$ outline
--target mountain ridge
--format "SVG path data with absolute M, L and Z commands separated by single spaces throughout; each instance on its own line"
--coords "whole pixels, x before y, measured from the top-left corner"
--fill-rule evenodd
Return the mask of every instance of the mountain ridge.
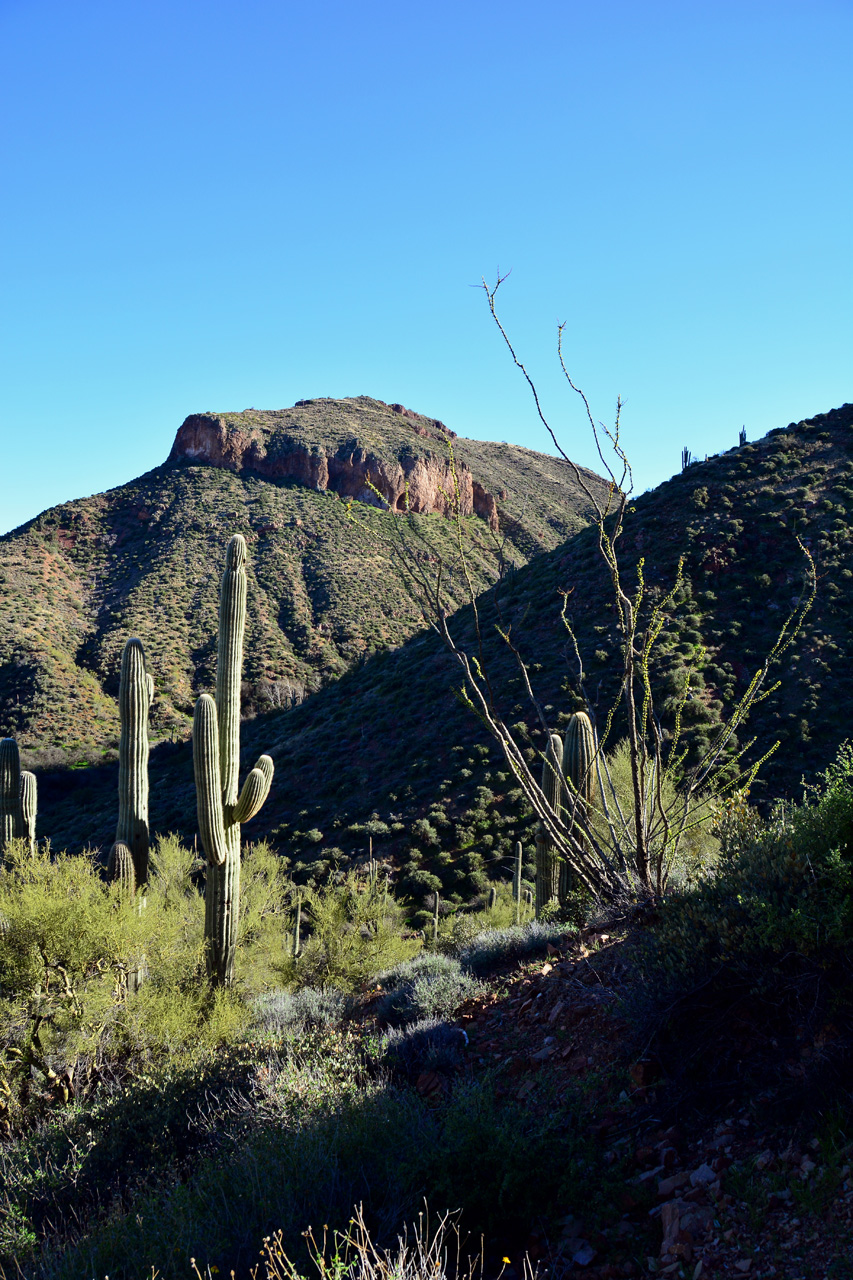
M 52 507 L 0 540 L 0 732 L 15 734 L 34 764 L 96 760 L 114 749 L 118 728 L 116 699 L 119 653 L 129 633 L 143 640 L 158 690 L 151 719 L 153 739 L 186 737 L 195 696 L 212 682 L 218 585 L 225 542 L 232 532 L 243 532 L 251 548 L 245 676 L 247 712 L 298 701 L 378 649 L 400 645 L 424 624 L 383 549 L 382 522 L 395 518 L 381 510 L 373 486 L 390 496 L 392 509 L 407 499 L 432 555 L 453 558 L 453 521 L 436 517 L 451 510 L 453 487 L 458 484 L 462 514 L 476 535 L 471 570 L 477 591 L 494 581 L 502 563 L 520 564 L 552 548 L 589 518 L 589 504 L 566 464 L 546 455 L 464 440 L 426 416 L 366 397 L 304 402 L 288 410 L 192 415 L 179 427 L 169 459 L 138 478 L 100 494 Z M 587 482 L 603 492 L 604 481 L 587 472 Z M 349 502 L 359 502 L 358 519 L 351 517 Z M 201 441 L 207 452 L 203 461 L 194 452 Z M 502 529 L 498 533 L 497 500 L 502 505 Z M 327 483 L 338 474 L 340 492 Z

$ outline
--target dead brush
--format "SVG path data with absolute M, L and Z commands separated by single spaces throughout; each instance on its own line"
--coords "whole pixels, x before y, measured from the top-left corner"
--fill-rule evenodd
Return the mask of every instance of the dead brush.
M 376 1245 L 364 1220 L 363 1207 L 359 1204 L 346 1230 L 332 1232 L 324 1225 L 320 1242 L 310 1226 L 303 1234 L 318 1280 L 484 1280 L 485 1270 L 484 1245 L 481 1237 L 479 1251 L 474 1256 L 463 1252 L 468 1241 L 461 1234 L 458 1212 L 447 1212 L 439 1217 L 437 1225 L 431 1231 L 428 1206 L 418 1216 L 417 1223 L 405 1227 L 394 1248 L 385 1249 Z M 260 1262 L 251 1270 L 251 1280 L 307 1280 L 285 1252 L 280 1231 L 264 1239 Z M 190 1259 L 195 1280 L 212 1280 L 217 1270 L 209 1266 L 200 1272 L 195 1259 Z M 524 1263 L 524 1280 L 536 1280 L 537 1273 L 525 1254 Z M 510 1259 L 503 1258 L 498 1280 Z

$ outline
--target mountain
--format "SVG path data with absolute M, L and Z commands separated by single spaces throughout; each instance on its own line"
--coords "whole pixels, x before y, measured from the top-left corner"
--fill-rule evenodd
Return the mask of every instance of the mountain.
M 460 511 L 475 535 L 470 567 L 478 591 L 494 582 L 500 564 L 520 565 L 557 545 L 586 522 L 590 506 L 571 469 L 561 460 L 514 446 L 461 439 L 436 420 L 365 396 L 342 400 L 307 400 L 283 411 L 193 414 L 183 422 L 166 463 L 115 490 L 52 508 L 0 540 L 0 734 L 14 734 L 35 768 L 110 759 L 118 739 L 117 686 L 121 648 L 130 634 L 142 638 L 157 690 L 151 728 L 153 740 L 186 738 L 196 695 L 213 684 L 218 590 L 226 540 L 236 531 L 245 534 L 250 547 L 250 584 L 243 706 L 247 713 L 297 703 L 379 650 L 396 648 L 424 626 L 387 554 L 384 534 L 394 517 L 381 507 L 413 510 L 428 555 L 453 558 L 455 528 L 447 516 L 456 484 Z M 586 482 L 600 494 L 604 481 L 586 471 Z
M 752 758 L 778 740 L 781 747 L 764 767 L 753 799 L 800 795 L 800 782 L 828 764 L 849 731 L 847 718 L 853 687 L 853 406 L 846 405 L 691 466 L 632 504 L 622 541 L 627 580 L 641 555 L 648 584 L 659 593 L 674 581 L 678 557 L 685 554 L 685 581 L 653 674 L 664 719 L 689 666 L 695 667 L 685 717 L 687 737 L 695 749 L 745 688 L 801 589 L 804 565 L 797 534 L 814 554 L 818 575 L 817 600 L 796 642 L 772 674 L 781 686 L 757 707 L 743 742 L 756 735 Z M 461 679 L 436 634 L 419 632 L 395 649 L 381 650 L 301 704 L 244 722 L 242 736 L 244 762 L 268 750 L 276 760 L 276 783 L 261 816 L 246 828 L 247 839 L 267 835 L 309 875 L 362 858 L 372 838 L 375 853 L 396 865 L 404 888 L 416 898 L 437 886 L 451 899 L 482 891 L 489 878 L 507 876 L 514 840 L 521 839 L 532 856 L 531 818 L 488 736 L 453 694 Z M 555 726 L 564 723 L 576 703 L 576 668 L 559 617 L 565 591 L 591 689 L 603 713 L 616 693 L 618 642 L 594 529 L 586 528 L 511 572 L 477 599 L 487 661 L 505 718 L 529 735 L 531 754 L 542 738 L 522 692 L 515 662 L 493 628 L 499 615 L 530 664 L 532 682 Z M 107 843 L 115 823 L 115 774 L 106 768 L 57 774 L 44 788 L 43 828 L 62 843 Z M 160 830 L 195 828 L 191 754 L 187 744 L 164 745 L 152 754 L 152 823 Z M 462 608 L 451 623 L 460 635 L 472 636 L 471 608 Z M 209 611 L 216 606 L 211 578 Z

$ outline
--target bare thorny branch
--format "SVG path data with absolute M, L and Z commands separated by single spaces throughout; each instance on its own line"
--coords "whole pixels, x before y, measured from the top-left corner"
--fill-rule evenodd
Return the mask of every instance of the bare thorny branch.
M 601 503 L 581 468 L 568 456 L 543 411 L 537 388 L 514 348 L 497 313 L 495 299 L 504 276 L 491 288 L 482 281 L 490 312 L 515 364 L 530 388 L 538 417 L 592 508 L 599 553 L 609 577 L 622 653 L 619 687 L 597 739 L 593 767 L 597 786 L 596 804 L 589 809 L 561 768 L 560 775 L 565 803 L 556 812 L 547 801 L 516 736 L 500 714 L 486 659 L 482 622 L 465 542 L 470 533 L 462 509 L 456 459 L 450 434 L 445 438 L 453 489 L 445 496 L 456 528 L 454 564 L 435 559 L 408 504 L 388 525 L 397 564 L 427 626 L 435 630 L 462 673 L 461 699 L 479 719 L 500 749 L 512 774 L 560 859 L 566 860 L 578 882 L 597 899 L 615 904 L 640 895 L 662 894 L 681 843 L 690 832 L 710 819 L 720 798 L 728 792 L 748 788 L 777 743 L 749 767 L 740 763 L 755 741 L 736 746 L 736 735 L 753 709 L 779 686 L 766 684 L 771 669 L 794 641 L 815 598 L 815 567 L 808 549 L 797 539 L 806 562 L 804 586 L 766 658 L 698 761 L 688 769 L 682 739 L 682 713 L 690 694 L 690 669 L 676 703 L 672 730 L 665 734 L 655 709 L 650 664 L 684 582 L 684 556 L 680 558 L 673 583 L 659 600 L 651 600 L 641 557 L 632 592 L 624 583 L 617 545 L 624 528 L 633 482 L 630 462 L 621 441 L 621 399 L 611 428 L 595 421 L 586 396 L 570 377 L 563 355 L 564 324 L 558 327 L 557 356 L 569 388 L 580 397 L 608 483 L 605 500 Z M 605 751 L 621 702 L 626 723 L 631 782 L 631 808 L 623 810 Z M 516 663 L 529 704 L 548 743 L 551 731 L 542 705 L 533 688 L 528 667 L 503 616 L 498 597 L 496 631 Z M 472 617 L 475 643 L 472 653 L 450 629 L 449 619 L 457 606 L 448 582 L 456 571 L 461 575 Z M 580 648 L 568 614 L 569 594 L 564 592 L 561 616 L 577 665 L 577 686 L 593 725 L 597 724 L 596 707 L 587 690 Z M 392 510 L 377 487 L 370 486 L 383 507 Z M 666 801 L 667 789 L 675 786 L 676 801 Z

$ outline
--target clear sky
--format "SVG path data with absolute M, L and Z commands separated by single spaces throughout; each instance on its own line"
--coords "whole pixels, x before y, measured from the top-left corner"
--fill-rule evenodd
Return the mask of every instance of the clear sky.
M 52 504 L 119 484 L 164 460 L 180 422 L 190 411 L 285 407 L 302 397 L 369 394 L 440 418 L 459 433 L 549 448 L 524 386 L 502 347 L 476 282 L 513 268 L 500 296 L 505 320 L 571 455 L 595 464 L 578 406 L 562 392 L 554 354 L 556 324 L 565 320 L 567 361 L 600 417 L 609 419 L 617 393 L 625 398 L 624 429 L 640 491 L 673 473 L 685 444 L 698 456 L 732 446 L 743 423 L 750 437 L 851 400 L 850 96 L 853 8 L 846 0 L 582 0 L 433 0 L 428 4 L 353 0 L 0 0 L 2 375 L 0 379 L 0 532 Z

